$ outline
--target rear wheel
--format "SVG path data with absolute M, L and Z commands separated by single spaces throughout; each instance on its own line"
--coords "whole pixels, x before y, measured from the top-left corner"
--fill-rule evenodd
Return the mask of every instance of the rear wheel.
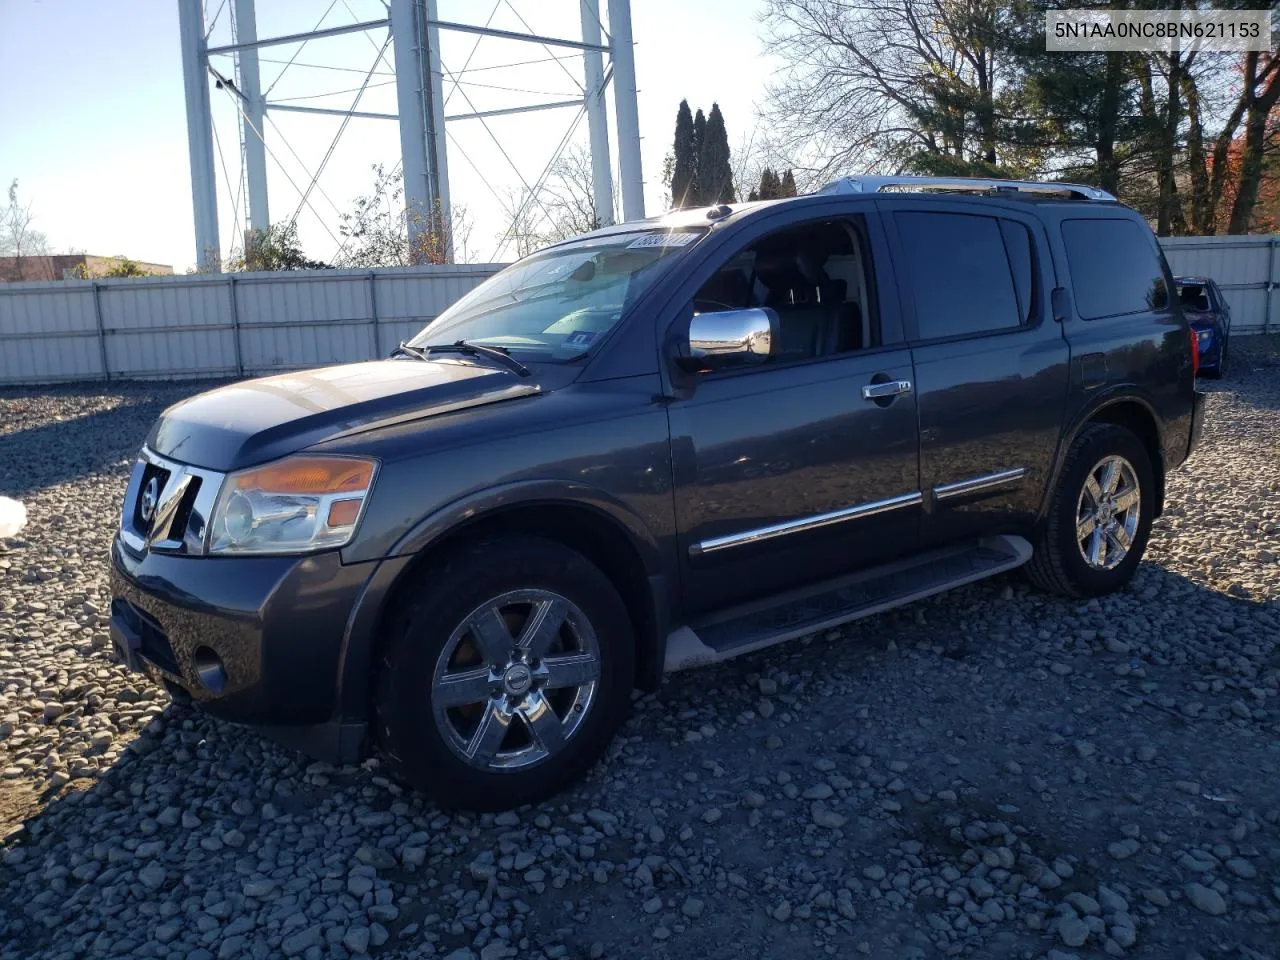
M 1155 500 L 1154 474 L 1148 453 L 1139 438 L 1125 428 L 1110 424 L 1093 424 L 1085 428 L 1072 445 L 1062 469 L 1045 524 L 1026 569 L 1030 579 L 1041 588 L 1074 597 L 1095 596 L 1113 592 L 1129 582 L 1144 552 L 1154 514 Z
M 561 544 L 529 537 L 491 541 L 456 553 L 423 574 L 394 617 L 390 642 L 381 660 L 376 708 L 381 749 L 394 773 L 445 804 L 484 810 L 504 809 L 547 798 L 586 770 L 604 751 L 627 712 L 634 675 L 633 636 L 626 609 L 611 582 L 585 558 Z

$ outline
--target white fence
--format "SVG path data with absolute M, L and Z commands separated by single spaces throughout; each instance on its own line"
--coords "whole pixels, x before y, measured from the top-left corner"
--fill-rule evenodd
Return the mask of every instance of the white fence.
M 1161 243 L 1174 276 L 1211 277 L 1217 282 L 1230 306 L 1233 333 L 1264 333 L 1280 330 L 1280 236 L 1165 237 Z
M 240 376 L 384 356 L 502 265 L 446 265 L 418 268 L 230 274 L 0 285 L 0 385 L 82 380 Z
M 383 356 L 502 265 L 450 265 L 419 268 L 262 273 L 0 285 L 0 385 L 82 380 L 234 376 L 263 373 Z M 1280 238 L 1274 236 L 1167 238 L 1162 243 L 1174 275 L 1210 276 L 1217 280 L 1232 307 L 1234 333 L 1280 331 Z

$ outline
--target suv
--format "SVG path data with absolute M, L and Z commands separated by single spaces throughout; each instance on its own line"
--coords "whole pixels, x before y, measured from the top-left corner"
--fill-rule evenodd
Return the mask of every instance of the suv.
M 113 645 L 122 659 L 218 717 L 263 727 L 314 756 L 349 763 L 376 749 L 395 774 L 446 803 L 492 810 L 539 800 L 582 773 L 603 753 L 625 716 L 634 686 L 651 691 L 668 671 L 727 659 L 1021 566 L 1039 587 L 1077 598 L 1106 594 L 1129 582 L 1163 504 L 1166 475 L 1196 447 L 1203 407 L 1194 387 L 1196 351 L 1158 244 L 1141 216 L 1093 188 L 1003 181 L 849 178 L 803 198 L 683 211 L 599 230 L 520 260 L 474 289 L 388 358 L 250 380 L 215 389 L 168 408 L 153 427 L 131 474 L 111 555 Z

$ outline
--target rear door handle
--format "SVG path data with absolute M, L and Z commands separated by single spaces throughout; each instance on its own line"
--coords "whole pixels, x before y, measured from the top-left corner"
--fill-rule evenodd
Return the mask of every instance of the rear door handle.
M 867 384 L 862 387 L 862 395 L 864 400 L 871 401 L 893 397 L 912 392 L 912 383 L 907 380 L 891 380 L 881 383 Z

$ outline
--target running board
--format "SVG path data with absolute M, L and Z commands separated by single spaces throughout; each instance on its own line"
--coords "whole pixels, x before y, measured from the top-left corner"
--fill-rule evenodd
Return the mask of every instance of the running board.
M 1015 536 L 997 536 L 925 554 L 813 586 L 795 590 L 720 613 L 675 630 L 667 639 L 664 669 L 669 672 L 717 662 L 881 612 L 1021 566 L 1031 558 L 1033 548 L 1025 539 Z

